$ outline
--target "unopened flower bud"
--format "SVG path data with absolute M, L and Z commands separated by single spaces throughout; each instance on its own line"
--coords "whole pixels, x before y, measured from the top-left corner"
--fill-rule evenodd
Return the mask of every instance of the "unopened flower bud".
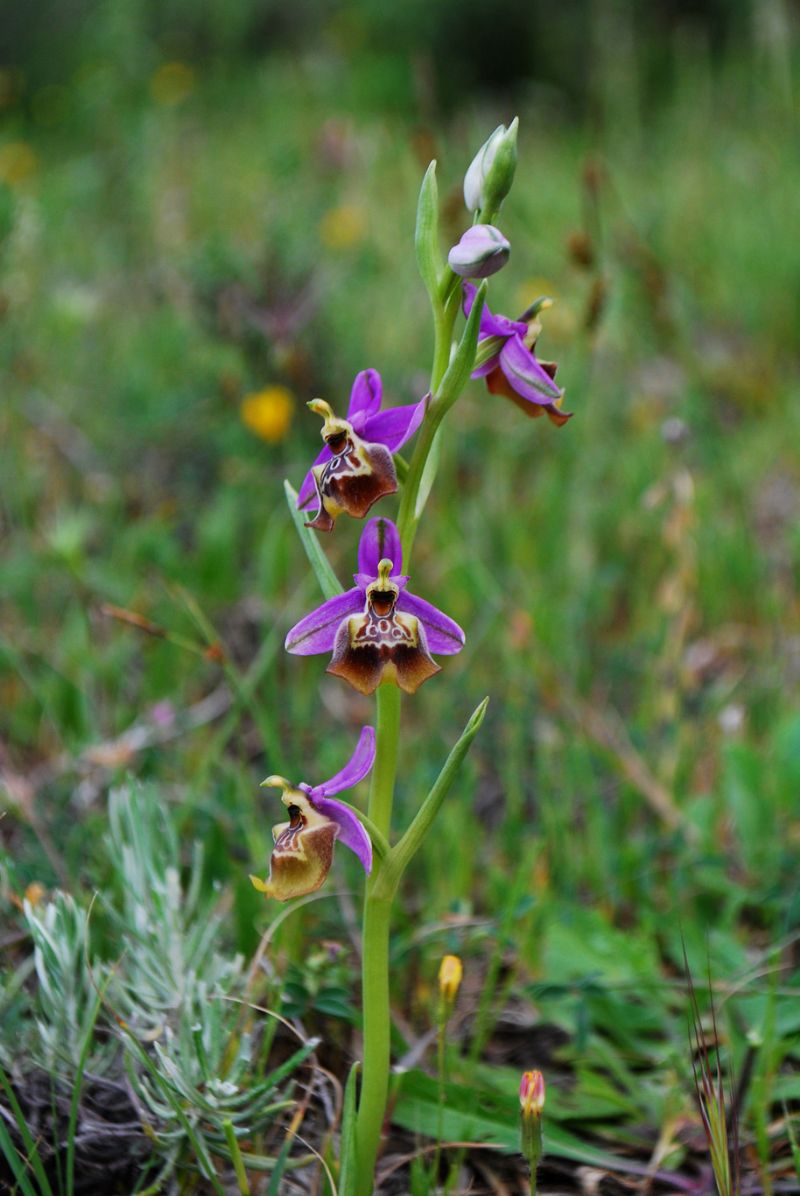
M 441 996 L 448 1005 L 452 1005 L 455 1001 L 463 977 L 463 967 L 461 959 L 454 955 L 446 955 L 442 960 L 439 971 L 439 987 Z
M 521 1151 L 529 1165 L 531 1173 L 531 1192 L 534 1193 L 536 1188 L 536 1171 L 542 1155 L 543 1144 L 542 1137 L 542 1113 L 545 1101 L 545 1085 L 542 1073 L 537 1070 L 524 1072 L 520 1085 L 521 1129 Z
M 523 1073 L 520 1085 L 520 1102 L 523 1118 L 535 1117 L 539 1117 L 543 1111 L 545 1100 L 545 1083 L 542 1073 L 536 1069 Z
M 519 119 L 515 118 L 507 128 L 503 125 L 498 126 L 478 152 L 467 170 L 464 180 L 464 198 L 467 209 L 471 212 L 481 210 L 485 213 L 496 211 L 508 193 L 513 181 L 517 158 L 516 139 Z
M 480 279 L 490 276 L 502 268 L 508 260 L 510 252 L 510 244 L 500 231 L 492 225 L 478 224 L 467 230 L 456 245 L 449 251 L 448 262 L 453 271 L 462 277 Z

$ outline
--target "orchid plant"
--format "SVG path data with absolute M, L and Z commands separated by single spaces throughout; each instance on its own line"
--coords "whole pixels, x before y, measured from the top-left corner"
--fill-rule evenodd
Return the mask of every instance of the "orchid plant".
M 295 520 L 326 600 L 288 631 L 285 648 L 294 655 L 330 655 L 327 672 L 376 701 L 376 728 L 364 727 L 351 761 L 329 781 L 316 786 L 271 775 L 263 784 L 279 790 L 290 820 L 276 826 L 268 880 L 251 879 L 266 897 L 286 900 L 313 892 L 326 881 L 337 839 L 355 853 L 366 874 L 362 948 L 363 1056 L 359 1099 L 352 1133 L 343 1131 L 339 1189 L 346 1196 L 370 1196 L 387 1101 L 390 1060 L 389 939 L 392 902 L 404 872 L 428 831 L 482 722 L 488 698 L 479 705 L 405 833 L 395 837 L 392 814 L 400 744 L 401 693 L 411 694 L 442 670 L 436 659 L 461 652 L 465 633 L 451 617 L 408 589 L 413 544 L 437 473 L 443 421 L 471 378 L 484 378 L 490 393 L 506 395 L 531 417 L 546 414 L 556 426 L 568 421 L 553 364 L 539 361 L 534 350 L 547 300 L 540 299 L 517 321 L 491 313 L 486 305 L 487 279 L 507 264 L 512 246 L 494 223 L 514 178 L 517 155 L 517 120 L 497 128 L 478 153 L 464 176 L 464 198 L 473 222 L 444 260 L 439 242 L 436 164 L 431 162 L 420 191 L 415 240 L 418 265 L 430 299 L 434 329 L 434 353 L 429 393 L 411 405 L 382 408 L 382 380 L 375 368 L 360 372 L 354 382 L 345 418 L 336 415 L 330 402 L 316 397 L 308 405 L 322 420 L 323 448 L 296 494 L 287 483 Z M 396 522 L 382 514 L 371 518 L 362 529 L 353 587 L 343 590 L 329 565 L 314 532 L 332 532 L 341 515 L 362 519 L 378 501 L 400 491 Z M 372 773 L 367 814 L 332 795 L 351 788 Z M 399 469 L 398 449 L 416 436 L 409 462 Z M 315 517 L 305 523 L 302 512 L 316 501 Z

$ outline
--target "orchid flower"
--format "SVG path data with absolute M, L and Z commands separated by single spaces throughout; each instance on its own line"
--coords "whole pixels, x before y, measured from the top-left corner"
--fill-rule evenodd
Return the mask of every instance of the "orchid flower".
M 466 641 L 462 629 L 450 618 L 429 603 L 407 592 L 407 577 L 401 576 L 402 553 L 398 531 L 392 520 L 376 516 L 364 526 L 358 549 L 358 572 L 354 575 L 355 587 L 323 603 L 289 631 L 284 647 L 292 654 L 309 655 L 333 652 L 327 671 L 348 681 L 358 691 L 369 695 L 382 683 L 393 682 L 406 692 L 413 693 L 424 681 L 441 670 L 429 653 L 449 655 L 459 652 Z
M 295 787 L 283 777 L 272 775 L 262 782 L 263 786 L 282 789 L 281 800 L 288 809 L 289 821 L 273 827 L 274 848 L 271 855 L 269 879 L 265 882 L 254 876 L 250 878 L 255 888 L 269 896 L 284 901 L 313 892 L 322 885 L 331 867 L 334 844 L 338 839 L 356 854 L 365 871 L 370 873 L 372 865 L 372 845 L 369 836 L 357 815 L 345 803 L 332 799 L 331 795 L 353 787 L 370 772 L 375 758 L 375 731 L 367 725 L 362 730 L 355 752 L 349 762 L 330 780 L 313 787 L 303 782 Z
M 534 353 L 534 345 L 540 331 L 538 321 L 514 321 L 505 316 L 493 313 L 484 305 L 480 322 L 478 351 L 493 349 L 489 357 L 472 372 L 472 378 L 485 377 L 490 393 L 503 395 L 511 400 L 529 416 L 535 418 L 545 413 L 554 424 L 561 426 L 571 418 L 571 414 L 560 409 L 564 391 L 554 382 L 557 364 L 538 361 Z M 469 283 L 464 283 L 464 312 L 468 316 L 474 302 L 476 287 Z
M 319 506 L 317 516 L 306 525 L 322 531 L 331 531 L 338 516 L 343 512 L 361 519 L 380 497 L 397 491 L 397 478 L 392 456 L 416 431 L 425 413 L 425 401 L 381 411 L 382 385 L 379 373 L 372 368 L 359 373 L 354 380 L 346 419 L 338 418 L 328 403 L 320 399 L 311 400 L 309 407 L 324 420 L 322 435 L 325 444 L 300 488 L 297 501 L 298 510 L 307 507 L 316 495 Z

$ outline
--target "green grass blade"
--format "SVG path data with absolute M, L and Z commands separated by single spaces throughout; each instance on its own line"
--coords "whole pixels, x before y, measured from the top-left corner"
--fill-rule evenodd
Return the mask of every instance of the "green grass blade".
M 3 1119 L 0 1117 L 0 1151 L 6 1159 L 24 1196 L 38 1196 L 31 1184 L 27 1171 L 28 1162 L 20 1157 L 19 1153 L 14 1145 Z
M 357 1078 L 360 1067 L 360 1062 L 354 1062 L 350 1070 L 345 1090 L 343 1106 L 340 1154 L 340 1165 L 338 1187 L 340 1196 L 352 1196 L 356 1177 L 356 1100 Z
M 284 1173 L 290 1152 L 294 1139 L 293 1135 L 287 1133 L 284 1143 L 277 1158 L 267 1191 L 267 1196 L 280 1196 L 280 1189 L 281 1179 Z
M 83 1078 L 96 1022 L 111 975 L 110 972 L 102 988 L 98 991 L 85 1032 L 78 1063 L 71 1099 L 67 1135 L 66 1182 L 67 1196 L 73 1196 L 74 1188 L 74 1168 L 75 1136 L 80 1098 L 83 1082 Z
M 478 1089 L 479 1101 L 474 1105 L 474 1085 L 452 1081 L 445 1085 L 445 1100 L 442 1109 L 442 1129 L 445 1140 L 479 1141 L 491 1144 L 510 1154 L 519 1154 L 519 1099 L 516 1091 L 508 1096 L 486 1089 Z M 413 1132 L 433 1138 L 438 1121 L 440 1102 L 439 1081 L 414 1068 L 401 1077 L 398 1099 L 393 1114 L 393 1122 Z M 593 1145 L 584 1144 L 579 1137 L 560 1127 L 547 1123 L 545 1127 L 545 1153 L 612 1171 L 639 1171 L 629 1161 Z
M 227 1196 L 217 1174 L 205 1143 L 187 1117 L 181 1105 L 155 1065 L 130 1030 L 126 1030 L 126 1039 L 137 1059 L 148 1072 L 172 1109 L 194 1151 L 201 1174 L 209 1181 L 218 1196 Z
M 223 1123 L 223 1129 L 234 1169 L 239 1190 L 241 1196 L 251 1196 L 251 1191 L 242 1155 L 231 1119 L 226 1119 Z
M 48 1179 L 35 1142 L 29 1130 L 23 1113 L 6 1072 L 0 1063 L 0 1083 L 5 1093 L 20 1131 L 27 1154 L 27 1160 L 34 1171 L 41 1190 L 41 1196 L 52 1196 L 52 1189 Z

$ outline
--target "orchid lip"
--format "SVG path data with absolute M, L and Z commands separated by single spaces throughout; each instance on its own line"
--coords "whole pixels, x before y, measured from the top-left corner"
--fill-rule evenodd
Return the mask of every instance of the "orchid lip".
M 450 617 L 433 605 L 409 592 L 406 585 L 408 578 L 400 573 L 403 564 L 399 536 L 394 522 L 384 517 L 376 517 L 369 521 L 362 532 L 358 553 L 358 572 L 354 576 L 354 588 L 329 599 L 304 617 L 287 633 L 285 644 L 287 651 L 300 656 L 336 652 L 337 638 L 354 618 L 371 613 L 380 620 L 394 615 L 410 616 L 417 620 L 424 631 L 428 650 L 432 654 L 453 655 L 461 652 L 465 642 L 464 632 Z M 385 612 L 374 608 L 374 601 L 389 603 L 389 594 L 396 595 L 394 606 Z M 398 574 L 391 573 L 396 564 Z
M 392 457 L 417 430 L 424 417 L 430 396 L 407 406 L 389 407 L 381 411 L 382 393 L 381 377 L 375 369 L 366 369 L 355 377 L 345 420 L 337 417 L 330 404 L 318 398 L 309 401 L 308 407 L 323 419 L 322 437 L 325 442 L 301 485 L 297 498 L 297 509 L 302 510 L 309 506 L 316 496 L 318 501 L 317 476 L 319 468 L 337 456 L 345 460 L 346 446 L 337 441 L 332 444 L 330 438 L 345 431 L 348 435 L 348 445 L 359 449 L 383 478 L 382 493 L 375 493 L 370 503 L 366 495 L 361 495 L 357 510 L 346 503 L 338 503 L 347 514 L 361 519 L 376 499 L 396 490 L 396 477 Z M 320 515 L 310 524 L 319 530 L 330 531 L 337 515 L 326 512 L 328 518 L 318 522 Z
M 287 809 L 289 820 L 273 828 L 274 847 L 270 859 L 270 873 L 267 881 L 251 876 L 254 886 L 268 896 L 283 900 L 313 892 L 323 883 L 331 866 L 334 845 L 338 841 L 355 853 L 365 871 L 371 872 L 373 853 L 369 835 L 354 810 L 331 795 L 357 785 L 371 771 L 375 756 L 375 728 L 364 726 L 351 759 L 332 777 L 315 787 L 302 782 L 295 786 L 284 777 L 270 774 L 262 785 L 282 790 L 281 800 Z

